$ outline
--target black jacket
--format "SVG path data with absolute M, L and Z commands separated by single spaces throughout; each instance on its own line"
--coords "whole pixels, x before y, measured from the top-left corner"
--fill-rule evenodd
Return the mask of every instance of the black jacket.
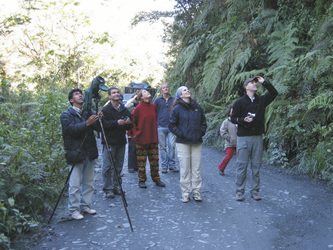
M 170 115 L 169 122 L 170 122 L 168 126 L 170 131 L 177 136 L 176 141 L 177 143 L 192 144 L 197 144 L 202 143 L 202 138 L 205 134 L 207 126 L 205 116 L 203 110 L 192 98 L 190 104 L 185 102 L 180 99 L 178 104 L 172 110 Z
M 98 158 L 98 151 L 95 136 L 93 130 L 100 131 L 100 126 L 98 121 L 93 124 L 93 125 L 86 127 L 86 118 L 82 117 L 70 106 L 67 110 L 62 113 L 60 119 L 62 126 L 62 132 L 64 143 L 65 154 L 66 160 L 68 164 L 81 163 L 88 157 L 90 161 Z M 85 140 L 79 154 L 79 150 L 85 136 L 87 135 Z
M 133 126 L 133 124 L 119 125 L 118 122 L 119 119 L 124 119 L 128 117 L 132 120 L 132 117 L 128 109 L 122 104 L 120 104 L 120 108 L 118 112 L 112 105 L 111 102 L 102 109 L 103 115 L 102 121 L 107 142 L 110 145 L 117 145 L 126 144 L 126 130 L 131 130 Z M 103 136 L 102 139 L 102 144 L 106 144 Z
M 235 101 L 233 108 L 231 119 L 232 123 L 238 124 L 237 136 L 251 136 L 260 135 L 264 134 L 265 130 L 265 120 L 264 116 L 266 107 L 277 97 L 278 93 L 272 84 L 264 80 L 263 87 L 268 90 L 268 93 L 260 96 L 255 94 L 253 103 L 247 94 L 245 92 L 244 96 Z M 250 123 L 244 121 L 245 117 L 247 116 L 249 112 L 255 114 L 254 120 Z

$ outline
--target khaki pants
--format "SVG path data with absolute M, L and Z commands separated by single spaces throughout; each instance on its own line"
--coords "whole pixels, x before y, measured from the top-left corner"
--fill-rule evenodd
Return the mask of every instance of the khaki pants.
M 260 177 L 259 173 L 261 166 L 262 162 L 263 142 L 262 136 L 245 136 L 243 137 L 237 137 L 237 164 L 236 166 L 237 170 L 236 193 L 244 194 L 245 190 L 246 179 L 247 173 L 247 169 L 250 162 L 251 169 L 252 173 L 251 184 L 251 194 L 260 192 Z
M 202 144 L 188 144 L 176 143 L 177 153 L 179 161 L 180 171 L 180 186 L 182 191 L 182 195 L 188 195 L 192 193 L 197 193 L 201 195 L 201 188 L 202 184 L 201 171 L 202 148 Z

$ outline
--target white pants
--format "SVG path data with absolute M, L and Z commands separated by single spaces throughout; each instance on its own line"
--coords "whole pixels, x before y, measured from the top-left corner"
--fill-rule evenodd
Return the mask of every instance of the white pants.
M 201 171 L 202 148 L 202 144 L 187 144 L 177 143 L 176 145 L 180 168 L 180 186 L 182 191 L 182 195 L 188 195 L 192 193 L 197 193 L 201 195 L 201 188 L 202 184 Z

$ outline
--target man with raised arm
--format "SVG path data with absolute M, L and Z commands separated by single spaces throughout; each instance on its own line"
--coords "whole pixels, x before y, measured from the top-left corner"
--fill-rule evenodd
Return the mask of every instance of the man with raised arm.
M 238 125 L 237 132 L 237 162 L 236 166 L 237 170 L 236 191 L 236 201 L 243 201 L 244 197 L 247 169 L 249 163 L 251 163 L 252 177 L 251 186 L 251 197 L 257 201 L 262 200 L 258 193 L 260 190 L 260 177 L 259 173 L 262 163 L 263 141 L 263 135 L 265 131 L 265 108 L 277 97 L 278 93 L 272 84 L 260 76 L 255 76 L 257 77 L 247 79 L 244 83 L 243 86 L 246 92 L 244 96 L 235 101 L 231 117 L 233 123 Z M 258 81 L 268 92 L 263 95 L 257 95 L 256 93 L 258 89 Z

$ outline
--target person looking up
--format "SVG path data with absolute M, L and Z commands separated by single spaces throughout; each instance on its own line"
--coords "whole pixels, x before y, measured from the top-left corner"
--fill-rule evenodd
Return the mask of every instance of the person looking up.
M 81 89 L 72 89 L 68 95 L 68 99 L 71 105 L 68 109 L 61 114 L 60 119 L 62 127 L 62 133 L 64 144 L 66 162 L 72 165 L 72 172 L 69 178 L 68 197 L 68 205 L 69 215 L 71 219 L 78 220 L 84 219 L 83 214 L 96 214 L 96 210 L 90 208 L 92 198 L 94 181 L 94 169 L 95 161 L 98 157 L 98 150 L 93 130 L 100 131 L 100 125 L 97 121 L 99 116 L 103 116 L 103 112 L 99 111 L 97 116 L 91 109 L 86 112 L 90 114 L 88 117 L 84 117 L 83 112 L 83 94 Z
M 172 133 L 176 135 L 176 144 L 177 152 L 180 168 L 180 185 L 182 193 L 182 201 L 185 203 L 189 202 L 190 198 L 190 194 L 193 194 L 193 199 L 198 202 L 202 201 L 201 195 L 202 191 L 201 165 L 202 155 L 202 145 L 203 141 L 202 138 L 205 134 L 207 126 L 205 116 L 203 111 L 199 104 L 192 99 L 190 91 L 186 86 L 180 86 L 176 92 L 176 98 L 172 112 L 171 110 L 169 128 Z
M 133 173 L 138 170 L 137 158 L 136 154 L 135 143 L 132 139 L 132 130 L 129 130 L 127 133 L 128 145 L 128 171 L 129 173 Z M 137 99 L 137 92 L 133 93 L 130 99 L 126 102 L 125 107 L 132 113 L 135 108 L 139 103 L 139 102 Z
M 258 201 L 262 199 L 259 195 L 260 187 L 260 170 L 262 162 L 263 142 L 263 135 L 265 131 L 265 108 L 277 97 L 278 93 L 272 84 L 260 76 L 255 76 L 257 77 L 246 79 L 243 85 L 245 92 L 244 96 L 235 101 L 231 117 L 231 121 L 238 126 L 237 131 L 237 157 L 236 166 L 237 170 L 236 189 L 236 201 L 243 201 L 244 199 L 245 188 L 247 169 L 249 162 L 251 165 L 252 174 L 251 187 L 251 196 L 254 200 Z M 268 92 L 263 95 L 257 95 L 258 85 L 258 81 Z
M 160 155 L 162 171 L 162 173 L 167 173 L 168 169 L 174 172 L 180 172 L 177 166 L 177 162 L 175 154 L 175 142 L 176 136 L 169 130 L 168 126 L 169 122 L 169 118 L 172 106 L 174 99 L 169 93 L 169 88 L 168 83 L 163 83 L 160 88 L 162 95 L 155 99 L 154 103 L 157 108 L 157 114 L 158 134 Z
M 156 186 L 165 187 L 165 184 L 160 180 L 159 171 L 158 139 L 157 128 L 157 120 L 156 105 L 150 102 L 151 94 L 145 88 L 139 91 L 137 98 L 141 103 L 133 110 L 133 121 L 132 138 L 136 144 L 136 150 L 138 166 L 139 186 L 141 188 L 147 188 L 146 181 L 147 180 L 146 173 L 146 169 L 147 155 L 149 160 L 150 166 L 150 172 L 152 180 L 155 182 Z

